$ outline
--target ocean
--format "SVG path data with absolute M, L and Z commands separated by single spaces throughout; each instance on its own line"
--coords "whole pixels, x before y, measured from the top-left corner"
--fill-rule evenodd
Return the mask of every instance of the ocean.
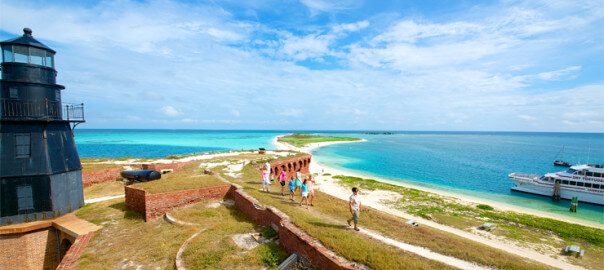
M 560 171 L 566 168 L 552 166 L 553 159 L 561 158 L 572 163 L 604 163 L 604 134 L 582 133 L 473 132 L 397 132 L 393 135 L 374 135 L 357 132 L 341 132 L 303 131 L 325 135 L 346 136 L 362 138 L 367 142 L 331 145 L 313 150 L 313 157 L 323 165 L 354 173 L 422 186 L 447 192 L 490 200 L 518 207 L 552 213 L 604 225 L 604 207 L 587 204 L 580 204 L 578 213 L 569 213 L 570 202 L 565 200 L 555 202 L 546 197 L 509 191 L 512 183 L 507 174 L 514 172 L 537 174 Z M 196 153 L 265 148 L 273 150 L 272 140 L 275 136 L 292 133 L 291 131 L 175 130 L 107 130 L 75 129 L 75 138 L 80 157 L 140 157 L 159 158 L 171 155 L 183 155 Z
M 331 145 L 318 149 L 312 153 L 314 158 L 323 165 L 358 174 L 385 178 L 392 181 L 409 183 L 447 192 L 485 199 L 532 210 L 537 210 L 583 220 L 604 224 L 604 207 L 590 204 L 580 204 L 578 213 L 569 213 L 570 201 L 562 200 L 555 202 L 546 197 L 510 191 L 513 182 L 507 176 L 513 172 L 533 174 L 541 174 L 566 170 L 568 168 L 552 166 L 553 161 L 559 157 L 576 165 L 577 163 L 604 164 L 604 134 L 561 133 L 487 132 L 402 132 L 392 135 L 342 134 L 337 135 L 365 138 L 368 142 Z

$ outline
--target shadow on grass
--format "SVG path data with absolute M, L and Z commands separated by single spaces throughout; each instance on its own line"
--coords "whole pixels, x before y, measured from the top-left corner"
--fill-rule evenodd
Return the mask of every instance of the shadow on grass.
M 327 228 L 331 228 L 346 229 L 347 227 L 346 225 L 342 225 L 336 224 L 327 223 L 316 221 L 315 221 L 308 222 L 308 223 L 315 226 Z
M 132 210 L 126 208 L 126 205 L 123 201 L 108 206 L 110 207 L 120 211 L 124 212 L 124 219 L 133 220 L 144 220 L 144 216 L 142 214 Z

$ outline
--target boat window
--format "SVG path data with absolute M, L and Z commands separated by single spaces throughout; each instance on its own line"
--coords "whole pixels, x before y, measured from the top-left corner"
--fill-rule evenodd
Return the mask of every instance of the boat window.
M 568 169 L 566 172 L 569 174 L 572 174 L 576 172 L 576 170 L 575 170 L 571 168 L 572 169 Z
M 562 180 L 562 184 L 567 185 L 569 184 L 569 181 L 567 180 Z
M 582 182 L 577 182 L 577 186 L 584 186 L 584 183 Z
M 592 188 L 596 189 L 600 188 L 600 185 L 598 184 L 594 184 L 593 183 Z
M 579 170 L 578 175 L 585 175 L 585 171 L 580 171 Z
M 594 172 L 593 175 L 594 173 L 594 177 L 602 177 L 602 174 L 598 172 Z
M 592 186 L 592 184 L 590 183 L 585 183 L 585 187 L 587 188 L 591 188 Z
M 576 182 L 574 181 L 570 181 L 570 185 L 575 186 L 576 184 Z
M 593 176 L 593 172 L 589 171 L 587 171 L 586 174 L 586 176 Z

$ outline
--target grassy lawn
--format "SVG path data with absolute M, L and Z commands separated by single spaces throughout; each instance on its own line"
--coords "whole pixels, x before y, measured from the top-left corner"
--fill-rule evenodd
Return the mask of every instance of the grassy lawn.
M 371 239 L 354 231 L 344 229 L 343 225 L 350 214 L 346 202 L 321 192 L 316 192 L 315 207 L 307 210 L 277 194 L 275 185 L 271 188 L 275 193 L 266 194 L 260 191 L 259 173 L 247 166 L 243 170 L 244 176 L 240 179 L 226 178 L 244 186 L 246 192 L 256 198 L 264 204 L 274 206 L 289 215 L 294 223 L 311 235 L 317 238 L 330 249 L 346 258 L 369 266 L 376 269 L 425 268 L 446 268 L 449 266 L 420 257 Z M 436 252 L 485 265 L 509 269 L 544 269 L 548 267 L 526 259 L 447 233 L 428 227 L 412 227 L 405 224 L 403 219 L 366 207 L 362 214 L 361 222 L 362 228 L 370 229 L 388 237 L 414 245 L 422 246 Z
M 92 185 L 84 188 L 84 199 L 86 200 L 103 197 L 108 196 L 115 196 L 124 194 L 124 184 L 120 181 L 108 181 L 101 183 Z
M 357 138 L 345 137 L 322 136 L 297 133 L 278 138 L 279 140 L 290 144 L 296 147 L 303 147 L 311 143 L 325 142 L 336 141 L 356 141 L 361 140 Z
M 216 208 L 209 208 L 205 203 L 199 203 L 185 208 L 175 209 L 170 212 L 171 216 L 183 221 L 200 224 L 206 229 L 190 242 L 183 255 L 187 269 L 259 269 L 266 267 L 275 267 L 289 256 L 282 247 L 271 242 L 260 245 L 249 251 L 236 246 L 230 237 L 236 234 L 250 233 L 268 229 L 260 228 L 254 224 L 242 213 L 234 207 L 220 206 Z
M 134 184 L 131 186 L 143 189 L 150 193 L 156 194 L 157 193 L 162 193 L 190 189 L 223 185 L 227 184 L 226 183 L 212 175 L 203 175 L 203 168 L 198 168 L 201 162 L 197 161 L 187 165 L 180 169 L 170 173 L 162 175 L 162 179 Z
M 86 247 L 76 266 L 77 269 L 134 269 L 138 267 L 142 269 L 173 269 L 174 261 L 178 248 L 187 238 L 196 232 L 196 228 L 172 225 L 160 219 L 145 223 L 143 217 L 139 213 L 126 209 L 124 199 L 120 198 L 86 205 L 78 211 L 76 215 L 81 218 L 103 227 L 97 232 Z
M 561 251 L 567 244 L 578 244 L 587 251 L 583 259 L 571 259 L 573 263 L 594 269 L 601 268 L 601 260 L 604 256 L 604 230 L 560 221 L 553 219 L 508 211 L 498 211 L 487 205 L 478 205 L 474 206 L 458 203 L 452 198 L 448 198 L 415 189 L 398 186 L 380 182 L 376 180 L 345 176 L 333 176 L 342 184 L 349 187 L 357 186 L 365 190 L 373 190 L 377 189 L 393 191 L 401 194 L 402 198 L 394 206 L 409 213 L 433 220 L 442 224 L 465 230 L 469 230 L 487 222 L 494 222 L 499 227 L 491 233 L 528 244 L 543 245 L 553 247 L 555 251 Z
M 122 167 L 121 165 L 113 164 L 105 164 L 87 163 L 82 163 L 82 170 L 83 172 L 90 171 L 102 170 L 107 169 L 118 168 L 122 169 Z
M 201 226 L 187 226 L 173 225 L 161 219 L 145 223 L 142 215 L 125 208 L 124 198 L 86 205 L 77 212 L 77 216 L 103 227 L 97 232 L 86 247 L 76 266 L 77 269 L 174 269 L 176 253 L 185 240 L 202 229 L 207 229 L 190 242 L 184 254 L 185 261 L 188 269 L 200 269 L 204 268 L 223 269 L 249 268 L 260 269 L 264 267 L 271 267 L 285 259 L 286 254 L 280 247 L 272 243 L 261 245 L 248 252 L 235 246 L 229 238 L 234 234 L 253 232 L 259 228 L 235 208 L 229 208 L 222 206 L 215 208 L 208 208 L 203 202 L 183 209 L 181 214 L 194 216 Z

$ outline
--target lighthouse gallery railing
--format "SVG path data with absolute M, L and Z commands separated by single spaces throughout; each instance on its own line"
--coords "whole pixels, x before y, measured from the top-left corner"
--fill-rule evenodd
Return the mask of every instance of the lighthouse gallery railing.
M 4 119 L 19 120 L 61 120 L 73 122 L 85 122 L 84 113 L 84 104 L 69 104 L 46 100 L 42 102 L 25 102 L 21 100 L 9 99 L 0 99 L 0 105 L 1 113 L 0 118 Z

